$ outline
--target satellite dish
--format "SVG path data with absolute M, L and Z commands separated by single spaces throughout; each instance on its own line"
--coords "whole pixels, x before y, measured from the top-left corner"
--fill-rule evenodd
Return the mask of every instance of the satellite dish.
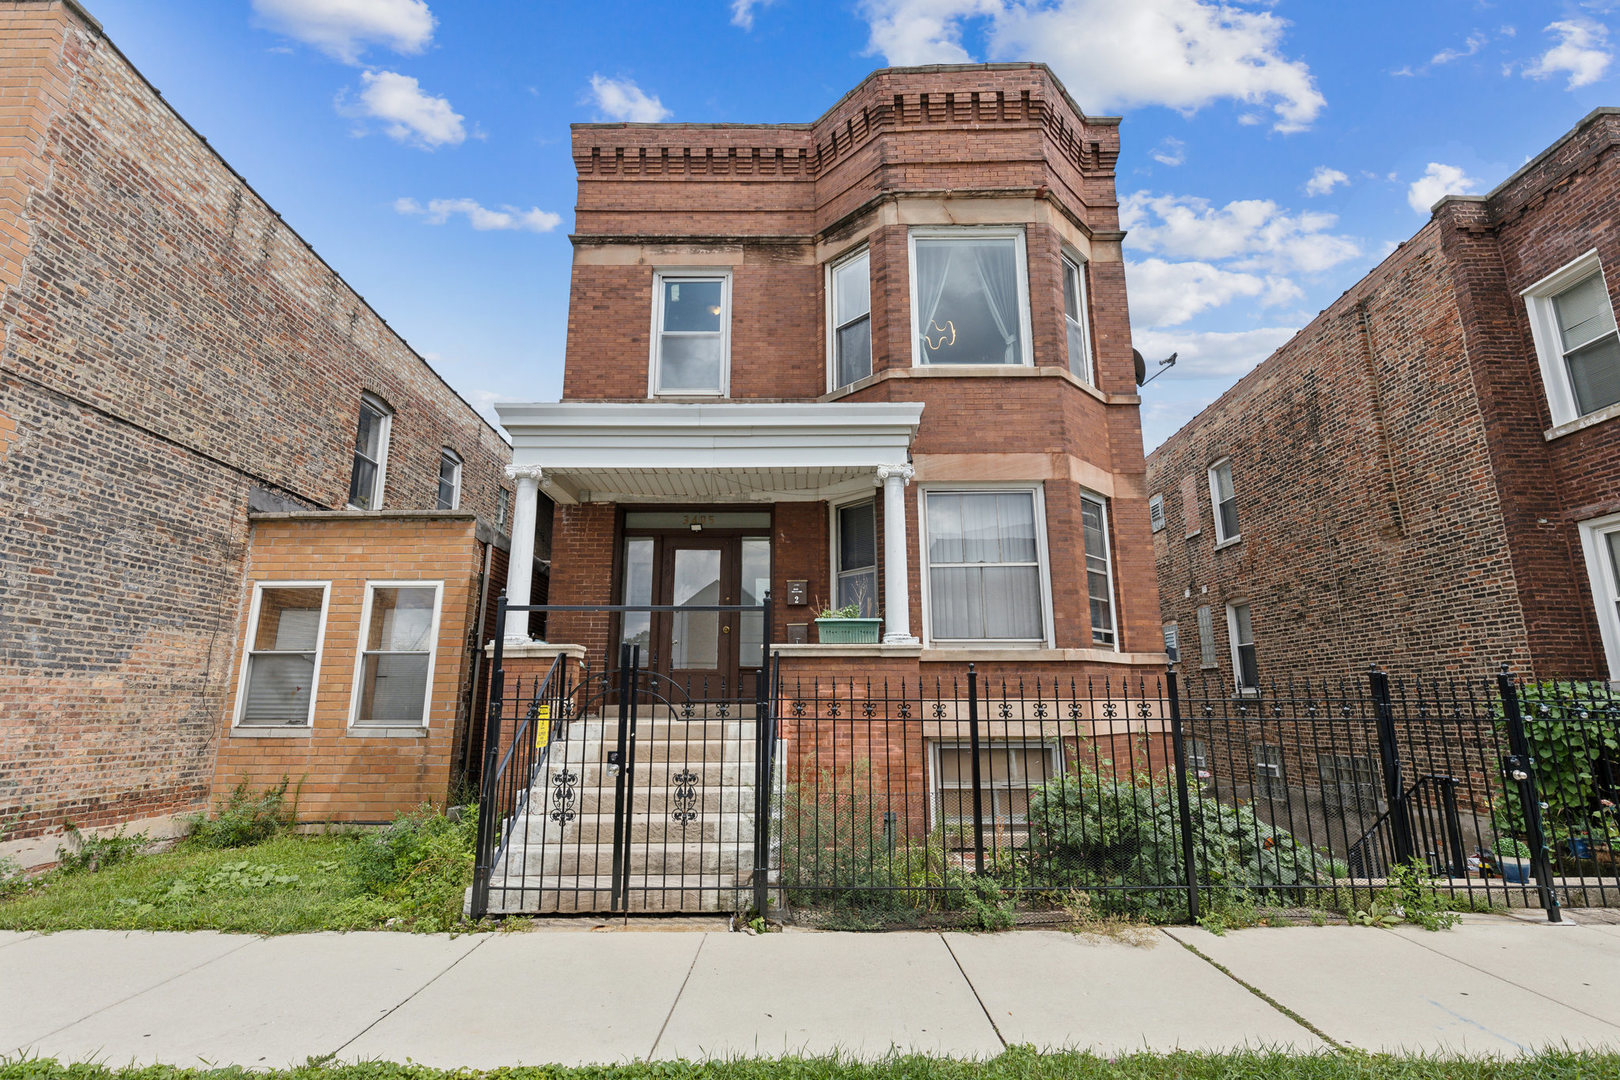
M 1136 385 L 1142 386 L 1146 378 L 1146 366 L 1145 359 L 1139 351 L 1133 348 L 1132 352 Z

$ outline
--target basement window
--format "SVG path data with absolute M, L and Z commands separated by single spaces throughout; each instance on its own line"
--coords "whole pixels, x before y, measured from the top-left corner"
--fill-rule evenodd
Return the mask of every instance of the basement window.
M 1063 773 L 1058 746 L 1039 742 L 992 741 L 979 747 L 980 803 L 986 825 L 1027 824 L 1030 793 Z M 933 743 L 932 769 L 935 789 L 936 824 L 972 823 L 974 815 L 973 758 L 970 744 L 942 741 Z
M 236 725 L 241 726 L 307 726 L 311 724 L 329 589 L 328 583 L 262 583 L 255 586 L 249 616 L 249 633 L 237 697 Z
M 425 727 L 429 705 L 442 590 L 442 582 L 368 582 L 361 625 L 362 636 L 350 722 L 355 727 Z

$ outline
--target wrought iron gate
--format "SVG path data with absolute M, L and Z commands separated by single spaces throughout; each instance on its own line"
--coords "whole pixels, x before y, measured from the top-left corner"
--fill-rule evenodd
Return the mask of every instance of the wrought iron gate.
M 471 913 L 475 915 L 506 913 L 764 911 L 769 901 L 771 796 L 776 759 L 767 667 L 751 672 L 747 694 L 737 680 L 679 680 L 637 644 L 621 645 L 616 663 L 581 664 L 574 671 L 560 655 L 544 677 L 507 680 L 500 642 L 496 642 Z M 687 607 L 679 611 L 762 612 L 760 607 Z M 673 611 L 645 606 L 617 611 Z

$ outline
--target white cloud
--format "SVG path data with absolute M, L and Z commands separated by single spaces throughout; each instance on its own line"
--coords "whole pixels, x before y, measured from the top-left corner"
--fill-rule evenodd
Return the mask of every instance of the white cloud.
M 1179 166 L 1185 162 L 1185 142 L 1173 137 L 1167 137 L 1149 154 L 1153 159 L 1168 166 Z
M 1218 208 L 1203 198 L 1138 192 L 1121 199 L 1120 218 L 1133 249 L 1167 256 L 1205 260 L 1231 260 L 1233 268 L 1282 274 L 1292 272 L 1319 273 L 1361 254 L 1360 244 L 1351 237 L 1328 232 L 1338 222 L 1334 214 L 1310 211 L 1290 215 L 1271 200 L 1237 200 Z
M 1150 367 L 1173 352 L 1179 356 L 1172 374 L 1165 377 L 1235 377 L 1246 373 L 1292 337 L 1299 329 L 1292 327 L 1266 327 L 1232 332 L 1214 332 L 1145 330 L 1133 332 L 1133 344 L 1148 361 Z
M 1463 49 L 1448 48 L 1436 53 L 1431 59 L 1430 63 L 1436 65 L 1449 63 L 1459 59 L 1477 54 L 1489 39 L 1487 35 L 1480 31 L 1475 31 L 1466 37 Z
M 361 77 L 363 85 L 356 105 L 348 105 L 345 95 L 339 95 L 338 108 L 343 115 L 381 120 L 384 132 L 396 140 L 429 149 L 444 145 L 457 145 L 467 138 L 462 116 L 455 112 L 446 98 L 434 96 L 422 90 L 417 79 L 389 71 L 365 71 Z
M 908 0 L 863 0 L 859 9 L 870 26 L 869 50 L 898 65 L 967 62 L 976 58 L 963 41 L 964 29 L 982 30 L 988 59 L 1031 59 L 1047 61 L 1088 110 L 1163 105 L 1189 113 L 1218 100 L 1229 99 L 1272 111 L 1274 131 L 1291 132 L 1309 127 L 1326 103 L 1305 63 L 1285 57 L 1279 48 L 1288 23 L 1268 10 L 1254 10 L 1212 0 Z M 1258 123 L 1260 118 L 1250 111 L 1239 122 Z
M 1609 45 L 1607 27 L 1589 18 L 1574 18 L 1552 22 L 1545 30 L 1559 36 L 1559 41 L 1524 69 L 1523 74 L 1528 77 L 1543 79 L 1562 74 L 1568 74 L 1567 90 L 1595 83 L 1601 79 L 1613 58 Z
M 509 205 L 496 209 L 490 209 L 469 198 L 431 200 L 424 206 L 413 198 L 403 197 L 394 202 L 394 209 L 401 214 L 423 217 L 425 224 L 444 225 L 452 216 L 464 215 L 473 229 L 481 231 L 502 230 L 517 230 L 541 233 L 549 232 L 561 223 L 559 214 L 532 208 L 525 211 Z
M 1304 295 L 1293 282 L 1283 277 L 1258 275 L 1224 269 L 1202 261 L 1170 262 L 1157 257 L 1128 262 L 1126 268 L 1133 324 L 1149 327 L 1175 326 L 1186 322 L 1201 313 L 1241 297 L 1254 298 L 1263 306 L 1273 306 L 1298 300 Z
M 1318 166 L 1314 171 L 1305 186 L 1305 193 L 1309 196 L 1320 196 L 1329 194 L 1336 186 L 1347 184 L 1349 180 L 1348 176 L 1342 171 L 1325 166 Z
M 253 10 L 263 24 L 271 29 L 317 48 L 342 62 L 357 64 L 368 45 L 381 45 L 396 52 L 410 54 L 420 53 L 431 41 L 436 22 L 425 0 L 253 0 Z
M 657 123 L 668 119 L 672 114 L 655 95 L 649 95 L 629 79 L 612 79 L 594 73 L 590 80 L 591 99 L 602 115 L 611 120 L 646 123 Z
M 732 0 L 731 9 L 731 23 L 745 30 L 751 30 L 753 26 L 755 9 L 771 6 L 776 0 Z
M 1448 194 L 1468 194 L 1477 190 L 1479 181 L 1466 175 L 1461 167 L 1431 162 L 1427 167 L 1424 175 L 1410 184 L 1408 192 L 1408 203 L 1415 210 L 1426 215 L 1438 200 Z

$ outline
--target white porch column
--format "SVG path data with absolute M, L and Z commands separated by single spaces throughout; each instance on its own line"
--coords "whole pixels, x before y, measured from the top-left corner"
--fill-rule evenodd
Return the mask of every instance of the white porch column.
M 539 489 L 543 468 L 538 465 L 508 465 L 505 474 L 515 481 L 515 498 L 506 597 L 510 605 L 526 605 L 530 603 Z M 526 644 L 531 640 L 528 631 L 529 612 L 512 612 L 507 615 L 504 637 L 507 644 Z
M 885 585 L 884 593 L 885 621 L 883 643 L 900 644 L 913 644 L 917 641 L 909 629 L 908 551 L 905 506 L 905 489 L 914 474 L 914 468 L 908 464 L 877 466 L 876 482 L 884 488 L 884 563 Z

